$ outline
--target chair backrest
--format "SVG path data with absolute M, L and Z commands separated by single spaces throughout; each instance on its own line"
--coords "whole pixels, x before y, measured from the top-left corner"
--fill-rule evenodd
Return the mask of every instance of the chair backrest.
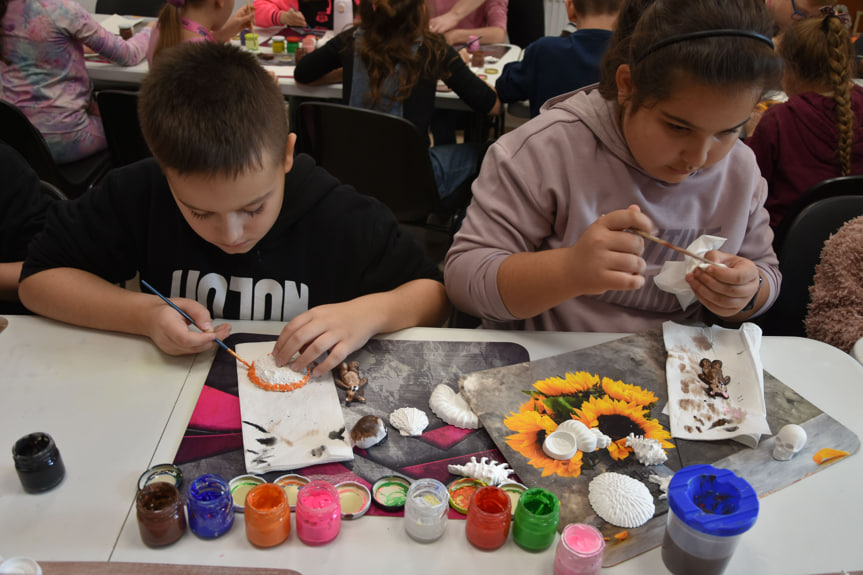
M 808 205 L 790 222 L 779 250 L 779 265 L 783 278 L 778 298 L 770 310 L 756 321 L 767 335 L 788 335 L 805 337 L 805 327 L 804 322 L 810 300 L 809 288 L 813 283 L 815 267 L 820 260 L 821 251 L 826 240 L 846 222 L 863 214 L 863 195 L 847 195 L 823 198 Z
M 97 92 L 96 97 L 101 116 L 109 153 L 113 167 L 119 167 L 153 156 L 144 139 L 139 122 L 137 106 L 138 98 L 137 92 L 117 90 L 104 90 Z
M 65 180 L 60 173 L 42 134 L 18 108 L 12 103 L 0 100 L 0 138 L 24 157 L 41 179 L 61 188 L 64 186 Z
M 130 15 L 146 17 L 157 17 L 166 0 L 96 0 L 95 13 L 100 14 L 109 14 Z
M 796 217 L 809 205 L 824 198 L 839 196 L 863 195 L 863 175 L 852 175 L 833 178 L 822 181 L 812 186 L 797 199 L 789 208 L 786 214 L 774 231 L 773 248 L 779 256 L 779 251 L 790 226 Z
M 326 102 L 305 102 L 299 105 L 299 149 L 313 157 L 317 163 L 345 183 L 354 186 L 359 192 L 376 198 L 389 207 L 401 223 L 420 223 L 439 208 L 437 188 L 425 139 L 411 122 L 402 118 L 375 111 Z

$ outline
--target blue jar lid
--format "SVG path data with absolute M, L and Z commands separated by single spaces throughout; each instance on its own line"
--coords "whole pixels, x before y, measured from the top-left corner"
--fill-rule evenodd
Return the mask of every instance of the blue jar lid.
M 759 504 L 757 493 L 745 479 L 739 477 L 729 470 L 716 468 L 710 465 L 691 465 L 683 468 L 675 473 L 669 485 L 668 496 L 669 505 L 676 516 L 689 526 L 705 534 L 720 536 L 732 536 L 740 534 L 750 529 L 757 519 Z

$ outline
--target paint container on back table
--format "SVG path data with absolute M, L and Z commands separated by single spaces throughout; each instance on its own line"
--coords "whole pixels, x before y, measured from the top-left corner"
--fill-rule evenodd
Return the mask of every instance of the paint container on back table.
M 529 551 L 540 551 L 549 547 L 553 542 L 556 535 L 559 518 L 560 506 L 559 498 L 550 491 L 540 488 L 530 488 L 520 497 L 513 519 L 513 539 L 520 546 Z
M 264 548 L 276 546 L 288 538 L 291 526 L 289 501 L 284 489 L 276 484 L 266 483 L 253 487 L 246 496 L 244 514 L 247 539 L 255 546 Z
M 40 493 L 52 489 L 60 483 L 65 476 L 65 467 L 56 444 L 49 434 L 42 432 L 37 432 L 25 436 L 16 441 L 12 450 L 15 467 L 20 481 L 25 491 L 29 493 Z
M 280 54 L 285 52 L 286 48 L 285 37 L 280 35 L 272 36 L 271 44 L 272 52 L 275 54 Z
M 316 38 L 312 35 L 308 35 L 302 38 L 302 46 L 305 50 L 307 54 L 315 50 L 316 46 Z
M 206 474 L 198 477 L 190 483 L 187 492 L 188 523 L 191 530 L 198 536 L 206 539 L 219 537 L 228 531 L 233 524 L 234 518 L 233 501 L 228 483 L 225 479 L 218 475 L 212 474 Z
M 186 528 L 185 511 L 180 493 L 176 486 L 171 483 L 163 482 L 154 482 L 146 485 L 139 491 L 136 497 L 136 513 L 139 530 L 142 541 L 150 547 L 159 547 L 171 544 L 180 538 L 185 532 Z
M 511 509 L 510 498 L 504 490 L 495 486 L 485 486 L 478 489 L 472 497 L 468 508 L 465 531 L 467 538 L 475 547 L 485 550 L 495 550 L 504 544 L 507 538 L 511 521 Z
M 415 540 L 424 543 L 432 542 L 440 538 L 446 529 L 448 519 L 449 497 L 446 486 L 439 481 L 432 478 L 423 478 L 412 483 L 408 491 L 405 503 L 404 518 L 405 529 L 409 536 Z
M 749 483 L 728 470 L 716 468 L 710 465 L 693 465 L 681 469 L 674 474 L 668 488 L 669 509 L 665 534 L 662 547 L 662 557 L 665 565 L 673 575 L 695 574 L 702 575 L 717 575 L 722 574 L 730 560 L 742 534 L 752 527 L 757 519 L 759 504 L 757 494 Z
M 251 32 L 245 33 L 245 46 L 248 50 L 253 51 L 257 51 L 259 48 L 258 40 L 259 38 L 257 33 Z
M 561 534 L 555 556 L 554 567 L 554 575 L 599 575 L 601 571 L 605 544 L 602 533 L 591 525 L 574 523 L 566 526 Z
M 334 485 L 326 481 L 316 479 L 301 487 L 298 492 L 296 506 L 296 517 L 297 535 L 305 544 L 313 546 L 326 544 L 335 539 L 339 533 L 341 525 L 341 511 L 339 495 Z

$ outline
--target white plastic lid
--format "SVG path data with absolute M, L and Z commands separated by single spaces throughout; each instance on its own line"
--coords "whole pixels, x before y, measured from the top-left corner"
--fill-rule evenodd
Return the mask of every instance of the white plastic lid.
M 14 557 L 7 559 L 0 564 L 0 574 L 42 575 L 42 570 L 38 563 L 31 558 L 22 556 L 20 557 Z
M 277 35 L 273 36 L 271 41 L 274 42 L 279 42 L 279 41 L 283 42 L 285 41 L 285 37 L 280 35 Z

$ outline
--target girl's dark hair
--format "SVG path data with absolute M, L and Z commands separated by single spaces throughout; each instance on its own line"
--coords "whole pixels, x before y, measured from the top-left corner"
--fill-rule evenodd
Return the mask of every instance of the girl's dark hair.
M 762 93 L 778 87 L 782 68 L 781 60 L 765 41 L 747 37 L 723 36 L 684 39 L 651 52 L 654 45 L 671 37 L 708 30 L 730 29 L 747 31 L 769 37 L 773 29 L 773 21 L 762 0 L 627 0 L 621 12 L 617 28 L 603 63 L 600 91 L 606 99 L 616 100 L 618 96 L 616 78 L 617 69 L 622 65 L 630 65 L 633 87 L 631 106 L 636 109 L 648 102 L 665 100 L 669 95 L 677 78 L 684 75 L 708 86 L 726 87 L 757 86 Z
M 444 78 L 447 73 L 446 58 L 448 47 L 445 36 L 429 32 L 428 12 L 424 0 L 361 0 L 359 6 L 360 23 L 359 27 L 363 32 L 361 40 L 356 43 L 355 49 L 368 71 L 370 105 L 387 107 L 385 100 L 404 102 L 423 75 L 433 79 Z M 398 85 L 392 94 L 385 93 L 384 83 L 395 71 L 398 65 Z M 422 43 L 419 49 L 414 45 L 418 42 Z
M 844 176 L 850 173 L 854 118 L 851 105 L 851 85 L 855 52 L 846 27 L 838 17 L 830 15 L 824 18 L 812 18 L 797 22 L 785 32 L 779 45 L 778 50 L 792 74 L 808 85 L 824 87 L 825 92 L 832 89 L 838 130 L 838 145 L 839 175 Z
M 8 0 L 0 0 L 0 61 L 8 64 L 9 62 L 5 55 L 3 54 L 2 47 L 4 32 L 3 20 L 5 16 L 8 6 Z

